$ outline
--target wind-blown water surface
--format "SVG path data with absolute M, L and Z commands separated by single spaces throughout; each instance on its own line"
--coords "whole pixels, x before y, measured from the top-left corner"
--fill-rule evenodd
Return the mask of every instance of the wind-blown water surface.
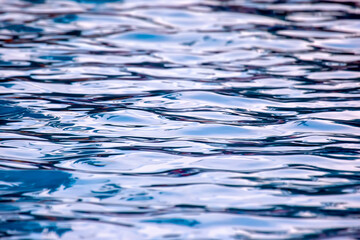
M 0 0 L 0 239 L 7 239 L 234 239 L 360 239 L 360 24 L 360 6 L 358 0 L 230 0 L 179 0 L 175 1 L 115 0 Z

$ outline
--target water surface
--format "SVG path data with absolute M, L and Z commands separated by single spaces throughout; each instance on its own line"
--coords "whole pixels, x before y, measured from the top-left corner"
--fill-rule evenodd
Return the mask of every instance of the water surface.
M 360 6 L 358 0 L 227 0 L 179 0 L 175 1 L 115 0 L 0 0 L 0 239 L 212 239 L 336 239 L 349 240 L 360 239 L 360 36 Z

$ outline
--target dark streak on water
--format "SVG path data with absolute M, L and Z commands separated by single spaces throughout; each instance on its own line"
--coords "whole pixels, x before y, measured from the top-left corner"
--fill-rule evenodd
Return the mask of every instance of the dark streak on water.
M 0 239 L 314 239 L 360 239 L 360 69 L 360 2 L 356 0 L 236 0 L 230 1 L 208 0 L 147 1 L 85 0 L 0 0 L 0 202 Z

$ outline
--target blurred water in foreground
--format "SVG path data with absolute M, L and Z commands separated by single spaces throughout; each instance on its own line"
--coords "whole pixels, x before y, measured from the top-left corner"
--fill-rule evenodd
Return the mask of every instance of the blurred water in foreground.
M 233 239 L 327 239 L 360 240 L 360 0 L 232 0 L 228 1 L 212 0 L 103 0 L 0 0 L 0 239 L 169 239 L 218 240 Z

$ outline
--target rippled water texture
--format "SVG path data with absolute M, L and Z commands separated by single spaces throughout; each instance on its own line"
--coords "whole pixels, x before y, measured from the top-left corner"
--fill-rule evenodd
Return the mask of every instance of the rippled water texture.
M 360 240 L 360 1 L 356 0 L 150 0 L 0 0 L 0 239 L 126 239 L 216 240 L 235 239 L 317 239 Z

